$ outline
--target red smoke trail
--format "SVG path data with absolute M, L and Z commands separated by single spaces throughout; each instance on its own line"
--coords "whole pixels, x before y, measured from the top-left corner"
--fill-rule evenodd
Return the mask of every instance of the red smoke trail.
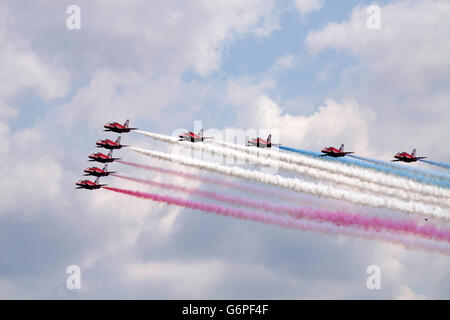
M 138 168 L 152 171 L 176 176 L 212 184 L 223 186 L 231 189 L 243 191 L 244 192 L 257 194 L 272 198 L 272 197 L 276 197 L 282 199 L 299 203 L 304 203 L 306 202 L 298 197 L 277 191 L 271 191 L 264 189 L 232 182 L 226 181 L 222 179 L 218 179 L 210 177 L 205 177 L 194 174 L 192 174 L 177 170 L 162 168 L 154 166 L 139 164 L 120 160 L 116 162 L 126 165 Z
M 281 205 L 275 205 L 266 201 L 259 201 L 232 196 L 180 186 L 141 179 L 112 174 L 112 176 L 136 182 L 190 194 L 196 194 L 208 198 L 220 201 L 248 207 L 255 209 L 260 209 L 277 213 L 284 213 L 296 218 L 304 218 L 308 219 L 328 222 L 338 226 L 354 226 L 360 228 L 377 230 L 384 229 L 392 231 L 409 233 L 428 238 L 450 242 L 450 230 L 446 229 L 439 229 L 432 225 L 420 225 L 411 220 L 395 220 L 379 217 L 368 217 L 361 215 L 338 211 L 319 210 Z
M 276 225 L 286 228 L 307 231 L 313 231 L 326 233 L 341 234 L 360 237 L 368 239 L 382 240 L 401 244 L 407 247 L 419 247 L 428 250 L 435 250 L 450 255 L 450 247 L 444 244 L 430 241 L 420 238 L 414 239 L 402 237 L 398 235 L 378 232 L 373 233 L 369 231 L 351 228 L 352 227 L 339 227 L 322 223 L 293 219 L 277 216 L 263 214 L 246 210 L 226 207 L 218 205 L 198 202 L 167 196 L 136 191 L 107 187 L 103 187 L 104 189 L 140 198 L 147 199 L 172 205 L 177 205 L 187 208 L 194 209 L 226 216 Z

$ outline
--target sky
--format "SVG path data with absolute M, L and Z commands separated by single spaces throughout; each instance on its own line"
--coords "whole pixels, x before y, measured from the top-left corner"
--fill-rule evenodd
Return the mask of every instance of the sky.
M 0 173 L 2 177 L 0 211 L 0 298 L 7 299 L 310 299 L 450 299 L 450 259 L 440 254 L 356 238 L 290 230 L 135 199 L 101 190 L 90 193 L 73 189 L 87 163 L 86 158 L 94 149 L 94 142 L 107 136 L 101 129 L 106 122 L 131 120 L 131 126 L 170 135 L 177 129 L 191 130 L 197 120 L 206 128 L 272 131 L 282 145 L 317 151 L 328 145 L 346 144 L 346 148 L 365 156 L 389 161 L 394 153 L 414 149 L 436 161 L 448 162 L 450 152 L 445 143 L 450 137 L 450 2 L 442 0 L 353 1 L 299 0 L 153 1 L 135 0 L 55 1 L 0 1 Z M 122 136 L 122 143 L 169 152 L 170 147 L 134 133 Z M 188 182 L 114 164 L 109 167 L 128 175 L 181 184 Z M 81 290 L 68 290 L 66 267 L 78 264 L 82 274 Z M 368 290 L 366 268 L 378 264 L 382 274 L 380 290 Z M 373 3 L 381 7 L 380 29 L 368 29 L 366 8 Z M 68 29 L 66 9 L 75 3 L 81 10 L 81 29 Z M 114 154 L 135 162 L 169 166 L 123 149 Z M 134 189 L 144 187 L 110 177 L 106 184 Z M 189 186 L 211 188 L 191 181 Z M 353 210 L 371 210 L 353 205 Z M 323 205 L 337 205 L 321 199 Z M 429 168 L 422 162 L 415 167 Z

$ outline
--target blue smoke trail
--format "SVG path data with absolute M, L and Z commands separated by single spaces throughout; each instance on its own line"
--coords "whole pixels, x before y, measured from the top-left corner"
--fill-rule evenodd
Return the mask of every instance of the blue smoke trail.
M 282 146 L 278 146 L 279 149 L 285 150 L 298 153 L 304 154 L 309 156 L 316 157 L 320 156 L 322 153 L 311 151 L 299 149 Z
M 336 158 L 324 157 L 323 160 L 331 161 L 335 161 L 349 165 L 354 165 L 365 168 L 379 171 L 385 173 L 399 176 L 414 180 L 423 183 L 435 185 L 445 188 L 450 188 L 450 180 L 443 180 L 435 177 L 424 175 L 419 173 L 415 173 L 396 168 L 375 163 L 368 162 L 346 158 Z M 310 151 L 293 148 L 282 146 L 278 146 L 278 148 L 284 150 L 298 153 L 313 157 L 318 157 L 321 153 Z
M 401 165 L 381 160 L 367 158 L 359 156 L 353 155 L 347 155 L 350 157 L 365 161 L 369 161 L 370 162 L 379 164 L 397 169 L 411 172 L 415 174 L 419 174 L 424 175 L 433 176 L 436 178 L 441 179 L 450 180 L 450 175 L 440 172 L 429 170 L 422 169 L 418 168 L 412 168 L 405 166 L 401 166 Z
M 433 165 L 441 167 L 448 169 L 450 169 L 450 164 L 448 164 L 437 162 L 432 161 L 428 160 L 420 159 L 419 161 L 427 163 Z

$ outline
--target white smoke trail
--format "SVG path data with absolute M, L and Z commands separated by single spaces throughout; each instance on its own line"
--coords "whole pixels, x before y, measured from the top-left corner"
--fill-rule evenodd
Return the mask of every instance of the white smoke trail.
M 286 162 L 319 169 L 334 173 L 338 173 L 349 177 L 358 179 L 362 181 L 366 181 L 385 186 L 404 190 L 414 192 L 419 194 L 432 196 L 442 198 L 450 198 L 450 191 L 436 186 L 429 185 L 399 177 L 394 177 L 385 173 L 375 171 L 370 169 L 357 167 L 335 162 L 332 162 L 316 159 L 299 154 L 293 155 L 282 152 L 275 152 L 258 148 L 259 149 L 239 145 L 228 142 L 216 140 L 210 140 L 210 142 L 228 148 L 237 150 L 251 154 L 255 154 L 269 158 L 279 159 Z
M 416 213 L 444 218 L 450 218 L 449 212 L 439 207 L 427 205 L 419 203 L 406 202 L 401 200 L 382 197 L 346 190 L 337 189 L 331 186 L 301 181 L 295 178 L 288 178 L 256 171 L 247 170 L 237 167 L 229 167 L 214 163 L 182 156 L 174 155 L 151 150 L 147 150 L 133 147 L 129 147 L 128 149 L 151 157 L 194 167 L 226 175 L 278 186 L 300 192 L 308 193 L 316 196 L 329 198 L 346 201 L 356 204 L 401 211 L 411 213 Z
M 432 197 L 413 192 L 403 190 L 356 179 L 334 173 L 321 170 L 305 166 L 301 166 L 276 159 L 276 157 L 260 157 L 249 153 L 237 151 L 234 149 L 219 147 L 202 143 L 180 142 L 177 138 L 145 131 L 138 132 L 157 140 L 178 145 L 187 148 L 200 150 L 228 156 L 232 156 L 240 159 L 249 161 L 252 163 L 265 166 L 270 166 L 294 172 L 317 179 L 331 181 L 337 184 L 352 187 L 362 191 L 367 191 L 378 194 L 415 202 L 419 201 L 434 205 L 450 207 L 450 199 Z

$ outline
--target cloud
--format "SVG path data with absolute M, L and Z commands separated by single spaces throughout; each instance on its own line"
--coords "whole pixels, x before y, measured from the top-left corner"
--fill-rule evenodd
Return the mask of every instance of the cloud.
M 394 90 L 398 93 L 423 92 L 435 87 L 443 89 L 442 82 L 448 82 L 450 75 L 450 63 L 447 56 L 450 51 L 450 22 L 446 18 L 450 12 L 450 4 L 446 1 L 425 0 L 423 1 L 402 1 L 391 3 L 381 7 L 381 30 L 372 30 L 367 28 L 366 21 L 369 16 L 366 12 L 365 7 L 357 7 L 353 10 L 349 20 L 338 23 L 331 23 L 322 29 L 309 32 L 305 42 L 310 53 L 316 54 L 328 48 L 346 51 L 357 57 L 359 63 L 357 71 L 370 76 L 371 84 L 380 90 Z
M 214 289 L 220 280 L 225 268 L 227 268 L 222 261 L 204 261 L 192 262 L 166 261 L 164 262 L 134 263 L 125 267 L 125 271 L 128 279 L 131 283 L 135 283 L 138 287 L 147 286 L 150 282 L 153 287 L 157 287 L 164 291 L 169 293 L 169 296 L 176 296 L 190 298 L 205 298 L 209 295 L 213 294 Z
M 450 4 L 445 1 L 425 0 L 421 1 L 399 1 L 381 6 L 381 30 L 371 30 L 366 27 L 366 21 L 369 16 L 366 12 L 366 8 L 359 6 L 353 9 L 351 16 L 348 20 L 337 23 L 333 22 L 318 30 L 310 31 L 305 40 L 305 46 L 312 56 L 320 59 L 322 52 L 344 52 L 354 59 L 349 63 L 339 66 L 341 71 L 332 94 L 349 96 L 366 105 L 376 112 L 376 120 L 370 125 L 372 150 L 372 154 L 387 160 L 395 152 L 402 150 L 411 150 L 415 147 L 428 154 L 432 154 L 437 159 L 443 160 L 449 155 L 448 151 L 439 147 L 442 137 L 448 137 L 450 133 L 448 123 L 450 115 L 448 108 L 450 101 L 446 85 L 450 80 L 450 63 L 447 57 L 450 50 L 450 22 L 445 18 L 450 12 Z
M 182 72 L 187 68 L 192 67 L 195 72 L 204 76 L 217 69 L 221 63 L 221 53 L 225 44 L 236 36 L 242 36 L 255 30 L 259 34 L 269 34 L 275 27 L 265 25 L 264 19 L 273 25 L 273 21 L 269 19 L 273 6 L 273 2 L 245 1 L 220 1 L 213 4 L 206 1 L 197 3 L 185 4 L 166 2 L 162 5 L 149 5 L 147 1 L 135 1 L 121 5 L 119 1 L 113 7 L 108 3 L 106 11 L 103 5 L 96 6 L 95 11 L 102 16 L 101 22 L 95 26 L 102 33 L 113 34 L 117 36 L 126 35 L 128 41 L 133 40 L 132 48 L 138 57 L 157 61 L 175 72 Z M 129 19 L 132 15 L 133 19 Z
M 64 96 L 68 90 L 69 84 L 69 79 L 67 71 L 60 67 L 52 64 L 33 53 L 29 47 L 25 44 L 21 38 L 13 34 L 6 34 L 6 39 L 2 41 L 3 45 L 0 49 L 0 77 L 1 86 L 0 87 L 0 98 L 6 99 L 11 97 L 20 90 L 29 88 L 35 90 L 44 99 L 49 100 Z
M 261 2 L 256 0 L 242 1 L 233 0 L 183 2 L 173 0 L 161 2 L 156 1 L 132 0 L 125 2 L 116 0 L 112 1 L 101 0 L 79 2 L 82 16 L 82 29 L 69 31 L 60 17 L 65 13 L 63 4 L 57 7 L 50 3 L 35 3 L 25 9 L 21 3 L 11 3 L 10 5 L 15 14 L 15 28 L 30 36 L 33 42 L 44 41 L 48 44 L 45 49 L 73 68 L 75 74 L 79 76 L 92 75 L 96 70 L 113 66 L 117 69 L 135 69 L 148 76 L 155 74 L 169 74 L 177 76 L 188 70 L 204 77 L 221 67 L 223 53 L 237 39 L 244 38 L 250 35 L 261 37 L 267 36 L 279 28 L 278 14 L 274 11 L 274 0 Z M 27 10 L 33 10 L 42 22 L 32 30 L 27 30 Z M 60 46 L 61 41 L 66 46 Z
M 302 17 L 303 17 L 312 12 L 314 12 L 320 10 L 323 5 L 323 0 L 294 0 L 295 7 Z
M 266 76 L 272 78 L 276 78 L 280 73 L 284 73 L 288 70 L 294 66 L 295 58 L 295 56 L 291 53 L 289 53 L 285 55 L 278 58 L 269 70 Z
M 426 300 L 427 298 L 427 296 L 423 294 L 417 294 L 411 289 L 407 286 L 401 286 L 401 287 L 398 291 L 394 296 L 394 299 L 399 300 Z
M 4 197 L 0 205 L 0 215 L 4 215 L 7 211 L 17 213 L 17 210 L 23 210 L 19 215 L 26 216 L 35 212 L 42 203 L 51 202 L 60 195 L 59 183 L 61 178 L 62 170 L 59 162 L 41 149 L 36 147 L 45 145 L 45 135 L 39 127 L 31 127 L 16 131 L 11 131 L 8 121 L 18 118 L 21 112 L 10 104 L 14 96 L 25 90 L 33 90 L 41 98 L 45 100 L 51 100 L 65 95 L 69 86 L 69 78 L 68 73 L 65 69 L 55 65 L 48 59 L 36 55 L 25 40 L 11 30 L 8 19 L 2 19 L 0 23 L 0 34 L 3 44 L 0 48 L 0 137 L 2 142 L 0 148 L 2 156 L 0 162 L 0 175 L 9 183 L 3 184 L 0 191 Z M 7 10 L 2 6 L 0 10 L 0 15 L 7 15 Z M 23 199 L 27 199 L 27 207 L 23 208 Z
M 287 145 L 299 146 L 315 150 L 326 145 L 345 143 L 361 152 L 369 150 L 370 124 L 375 120 L 376 115 L 370 108 L 361 105 L 353 99 L 345 98 L 339 101 L 332 99 L 326 99 L 324 105 L 317 107 L 315 112 L 309 115 L 294 115 L 284 112 L 279 103 L 269 96 L 266 91 L 275 84 L 267 82 L 257 83 L 242 80 L 228 82 L 227 98 L 239 112 L 240 116 L 237 122 L 237 127 L 271 130 L 278 134 L 275 138 Z M 296 109 L 301 110 L 300 104 Z M 358 135 L 353 134 L 358 131 Z

